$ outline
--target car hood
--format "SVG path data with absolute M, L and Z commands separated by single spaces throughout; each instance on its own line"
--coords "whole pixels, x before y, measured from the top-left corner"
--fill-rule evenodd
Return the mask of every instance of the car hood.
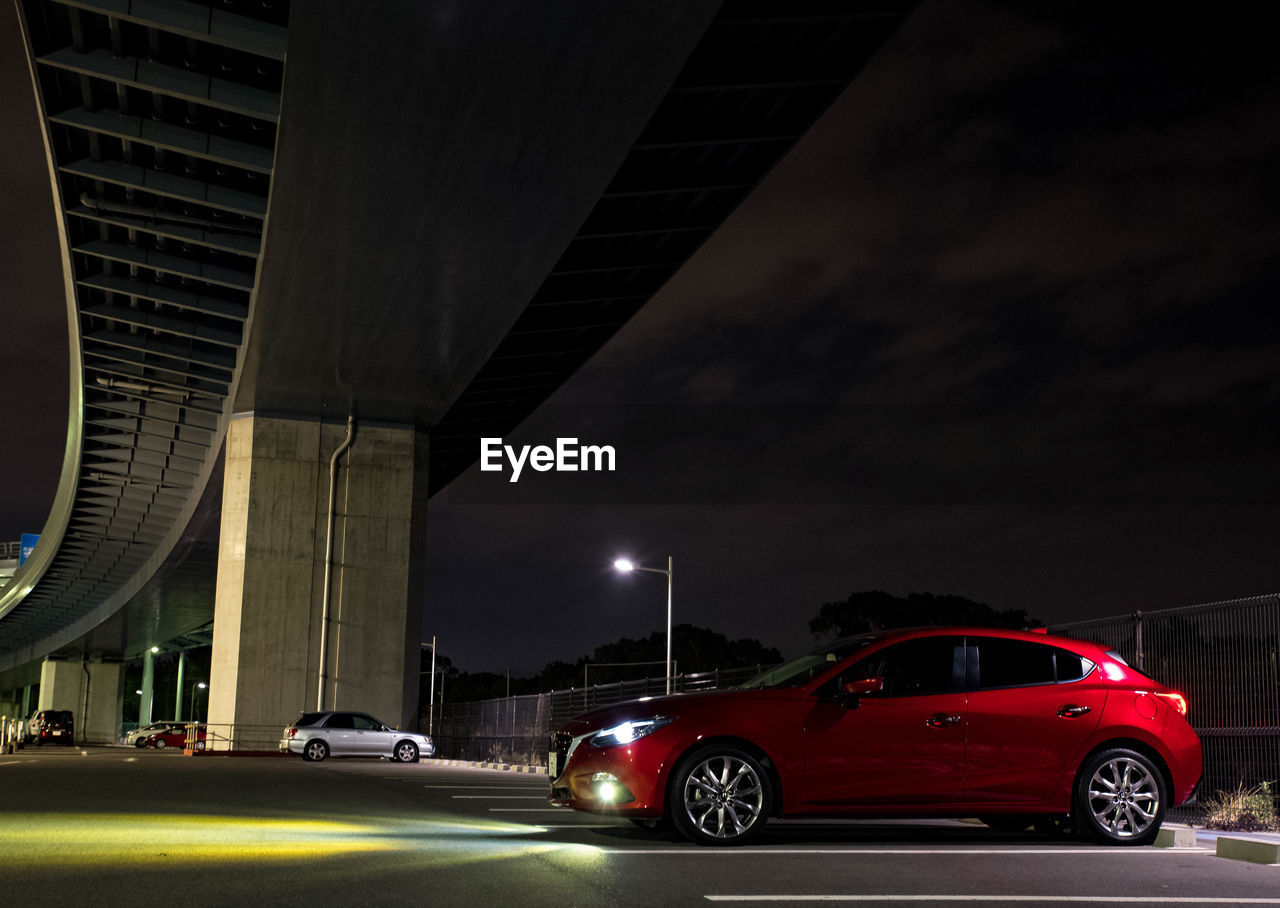
M 642 698 L 595 709 L 575 717 L 562 725 L 557 731 L 575 736 L 599 729 L 610 727 L 624 721 L 658 716 L 681 717 L 706 713 L 716 713 L 768 700 L 801 699 L 804 692 L 798 688 L 781 689 L 730 689 Z

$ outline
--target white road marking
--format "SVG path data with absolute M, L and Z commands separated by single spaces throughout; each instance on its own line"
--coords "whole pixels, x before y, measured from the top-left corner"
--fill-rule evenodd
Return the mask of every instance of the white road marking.
M 712 850 L 688 845 L 669 849 L 599 849 L 603 853 L 642 855 L 697 855 L 707 857 L 733 857 L 737 856 L 853 854 L 876 855 L 1025 855 L 1036 854 L 1051 855 L 1136 856 L 1143 855 L 1152 856 L 1197 854 L 1209 856 L 1214 854 L 1208 849 L 1168 848 L 1135 850 L 1107 847 L 1093 848 L 1010 848 L 1002 849 L 980 848 L 876 848 L 872 847 L 850 848 L 783 848 L 761 847 Z
M 527 791 L 539 786 L 524 785 L 424 785 L 424 789 L 434 789 L 443 790 L 447 789 L 456 790 L 508 790 Z
M 451 799 L 472 800 L 534 800 L 545 801 L 547 796 L 541 795 L 453 795 Z
M 549 806 L 541 808 L 488 808 L 488 812 L 519 812 L 524 813 L 547 812 L 561 812 L 567 808 L 555 806 Z
M 448 789 L 455 789 L 460 790 L 465 789 L 469 791 L 525 791 L 535 788 L 545 788 L 545 781 L 543 785 L 425 785 L 421 788 Z
M 1037 895 L 949 894 L 889 894 L 827 895 L 779 894 L 775 895 L 704 895 L 708 901 L 776 902 L 844 901 L 849 902 L 1009 902 L 1117 904 L 1193 904 L 1197 905 L 1220 904 L 1243 904 L 1280 905 L 1280 898 L 1183 897 L 1091 895 L 1087 896 Z

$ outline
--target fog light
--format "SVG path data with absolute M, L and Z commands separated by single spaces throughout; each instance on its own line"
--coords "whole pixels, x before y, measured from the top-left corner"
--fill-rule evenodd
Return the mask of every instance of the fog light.
M 603 803 L 623 803 L 634 800 L 634 796 L 624 787 L 612 773 L 604 772 L 594 773 L 591 779 L 596 798 Z

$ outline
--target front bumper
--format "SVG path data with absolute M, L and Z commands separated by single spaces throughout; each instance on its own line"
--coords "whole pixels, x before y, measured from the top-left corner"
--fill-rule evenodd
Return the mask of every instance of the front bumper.
M 662 730 L 628 744 L 596 749 L 583 740 L 566 753 L 553 754 L 562 765 L 558 766 L 558 775 L 550 779 L 550 803 L 578 810 L 641 817 L 660 817 L 665 806 L 662 789 L 673 755 L 672 748 Z

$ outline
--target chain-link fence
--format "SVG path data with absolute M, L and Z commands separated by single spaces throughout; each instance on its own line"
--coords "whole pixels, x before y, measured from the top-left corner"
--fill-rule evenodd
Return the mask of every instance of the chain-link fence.
M 551 731 L 570 718 L 591 709 L 642 697 L 662 695 L 667 691 L 665 677 L 599 685 L 547 693 L 451 704 L 446 704 L 432 725 L 437 757 L 444 758 L 545 766 Z M 768 665 L 673 676 L 672 692 L 708 690 L 737 684 L 757 675 Z M 420 717 L 419 727 L 426 730 L 428 723 L 425 713 Z
M 1050 626 L 1049 631 L 1109 645 L 1145 674 L 1184 693 L 1189 703 L 1189 720 L 1203 741 L 1205 773 L 1201 791 L 1206 794 L 1280 780 L 1280 594 L 1161 610 L 1136 612 L 1132 615 Z

